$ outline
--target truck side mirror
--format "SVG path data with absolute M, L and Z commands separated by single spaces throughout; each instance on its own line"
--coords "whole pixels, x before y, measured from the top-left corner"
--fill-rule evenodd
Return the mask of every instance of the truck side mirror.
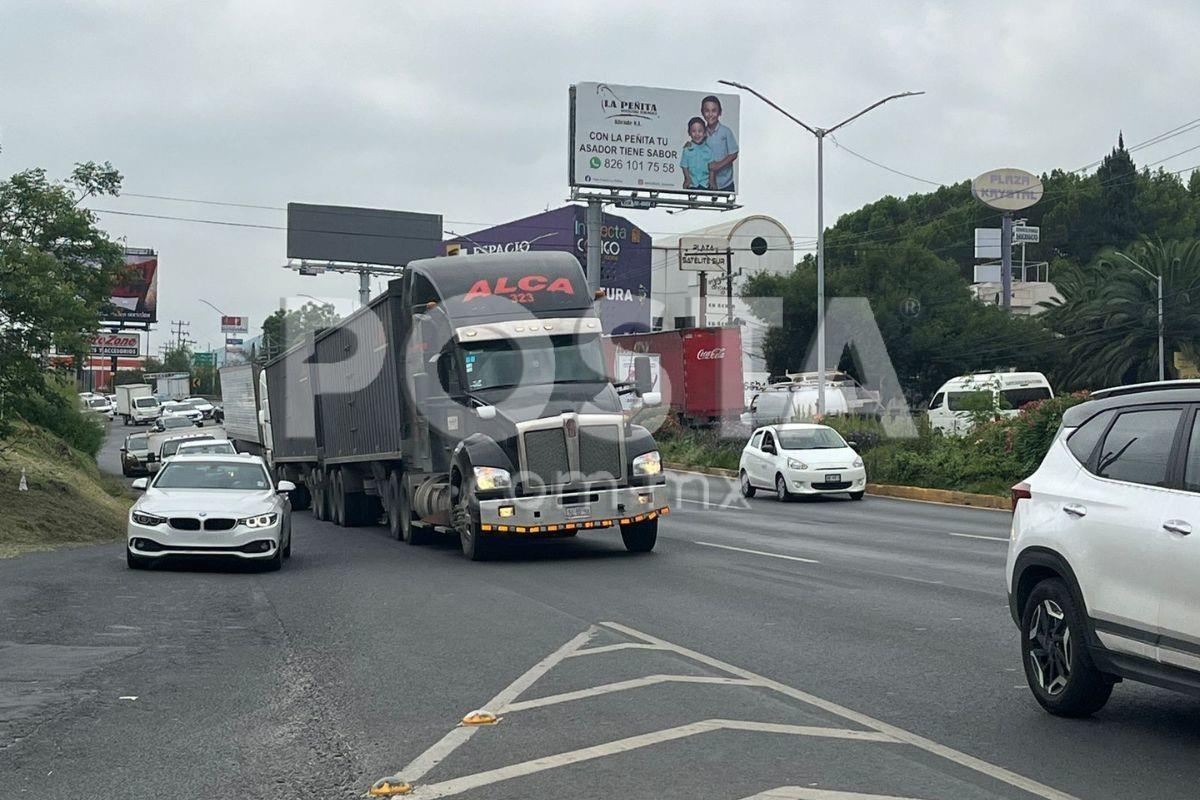
M 652 386 L 652 380 L 651 363 L 649 357 L 644 355 L 640 355 L 634 357 L 634 384 L 639 394 L 644 394 L 651 391 Z
M 658 392 L 647 392 L 642 395 L 642 400 L 644 407 L 656 407 L 662 404 L 662 394 Z

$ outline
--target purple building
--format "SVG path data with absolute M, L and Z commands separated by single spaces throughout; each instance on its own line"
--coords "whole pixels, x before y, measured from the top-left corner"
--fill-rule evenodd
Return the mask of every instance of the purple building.
M 598 311 L 605 333 L 645 332 L 650 330 L 651 270 L 651 236 L 621 217 L 604 213 L 602 224 L 602 261 L 600 285 L 606 296 L 598 302 Z M 446 254 L 464 254 L 545 250 L 562 250 L 574 253 L 582 265 L 586 264 L 587 239 L 585 218 L 586 210 L 583 205 L 568 205 L 561 208 L 535 215 L 452 239 L 446 242 Z

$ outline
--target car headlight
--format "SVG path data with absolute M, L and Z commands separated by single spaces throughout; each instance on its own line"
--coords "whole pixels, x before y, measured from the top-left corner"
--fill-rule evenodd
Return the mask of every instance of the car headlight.
M 238 523 L 252 529 L 268 527 L 274 524 L 279 516 L 275 513 L 268 513 L 239 519 Z
M 662 470 L 661 456 L 658 451 L 650 451 L 634 458 L 632 465 L 634 476 L 652 476 L 661 474 Z
M 797 459 L 788 457 L 787 461 L 787 465 L 789 469 L 806 471 L 810 468 L 807 464 Z
M 131 513 L 131 517 L 134 522 L 141 525 L 154 526 L 167 522 L 165 518 L 143 512 L 135 509 Z
M 512 484 L 510 472 L 501 468 L 477 466 L 473 468 L 477 489 L 484 491 L 489 491 L 498 489 L 511 488 Z
M 852 461 L 852 466 L 856 468 L 862 467 L 864 463 L 861 457 L 857 457 Z

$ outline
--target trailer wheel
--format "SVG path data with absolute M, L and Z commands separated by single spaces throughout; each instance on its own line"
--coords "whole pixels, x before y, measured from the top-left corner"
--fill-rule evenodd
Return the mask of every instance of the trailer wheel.
M 472 498 L 474 493 L 473 488 L 468 484 L 459 487 L 458 496 L 453 507 L 453 516 L 454 526 L 459 535 L 463 555 L 473 561 L 480 561 L 489 559 L 494 548 L 494 543 L 490 540 L 484 538 L 478 524 L 474 522 L 470 511 Z
M 289 494 L 293 510 L 300 511 L 306 510 L 311 506 L 313 498 L 307 486 L 302 483 L 298 483 L 296 490 Z
M 331 520 L 337 525 L 343 527 L 347 525 L 346 518 L 346 498 L 344 490 L 344 482 L 340 470 L 335 470 L 331 473 L 330 482 L 330 500 L 329 504 Z
M 388 508 L 389 527 L 393 536 L 409 545 L 420 545 L 429 543 L 430 533 L 425 527 L 414 525 L 411 500 L 406 484 L 398 471 L 393 470 L 389 475 L 388 484 L 389 495 Z
M 326 486 L 319 473 L 315 472 L 309 473 L 309 479 L 311 483 L 312 505 L 312 512 L 314 519 L 321 521 L 328 520 L 328 492 Z

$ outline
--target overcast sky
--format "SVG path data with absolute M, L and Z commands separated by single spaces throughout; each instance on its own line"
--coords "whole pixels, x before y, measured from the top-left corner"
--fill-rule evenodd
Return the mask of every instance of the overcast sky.
M 110 160 L 124 174 L 126 192 L 282 207 L 292 200 L 442 213 L 448 228 L 463 233 L 562 205 L 567 196 L 567 86 L 582 80 L 715 91 L 722 77 L 751 85 L 812 125 L 830 125 L 893 91 L 925 90 L 926 96 L 894 102 L 855 122 L 837 138 L 849 148 L 886 165 L 933 181 L 955 182 L 1000 165 L 1040 170 L 1080 167 L 1106 154 L 1122 128 L 1131 145 L 1200 116 L 1195 95 L 1200 10 L 1190 3 L 1067 2 L 809 3 L 703 2 L 667 3 L 323 2 L 75 2 L 0 0 L 0 174 L 40 165 L 60 177 L 78 160 Z M 304 293 L 354 308 L 356 276 L 300 277 L 286 270 L 284 232 L 104 214 L 101 222 L 111 235 L 160 251 L 160 327 L 151 340 L 155 351 L 170 320 L 187 320 L 201 348 L 221 340 L 216 313 L 198 301 L 202 297 L 230 314 L 249 314 L 254 330 L 284 297 Z M 742 97 L 739 193 L 745 211 L 775 215 L 800 239 L 815 235 L 815 144 L 805 132 L 751 96 Z M 933 188 L 868 164 L 831 145 L 826 156 L 826 221 L 887 194 L 901 196 Z M 123 197 L 95 202 L 94 207 L 118 211 L 283 226 L 284 212 Z M 721 221 L 715 212 L 627 212 L 632 221 L 652 233 L 685 231 Z M 1137 153 L 1140 165 L 1200 144 L 1198 130 Z M 1171 171 L 1200 164 L 1199 149 L 1164 162 Z

